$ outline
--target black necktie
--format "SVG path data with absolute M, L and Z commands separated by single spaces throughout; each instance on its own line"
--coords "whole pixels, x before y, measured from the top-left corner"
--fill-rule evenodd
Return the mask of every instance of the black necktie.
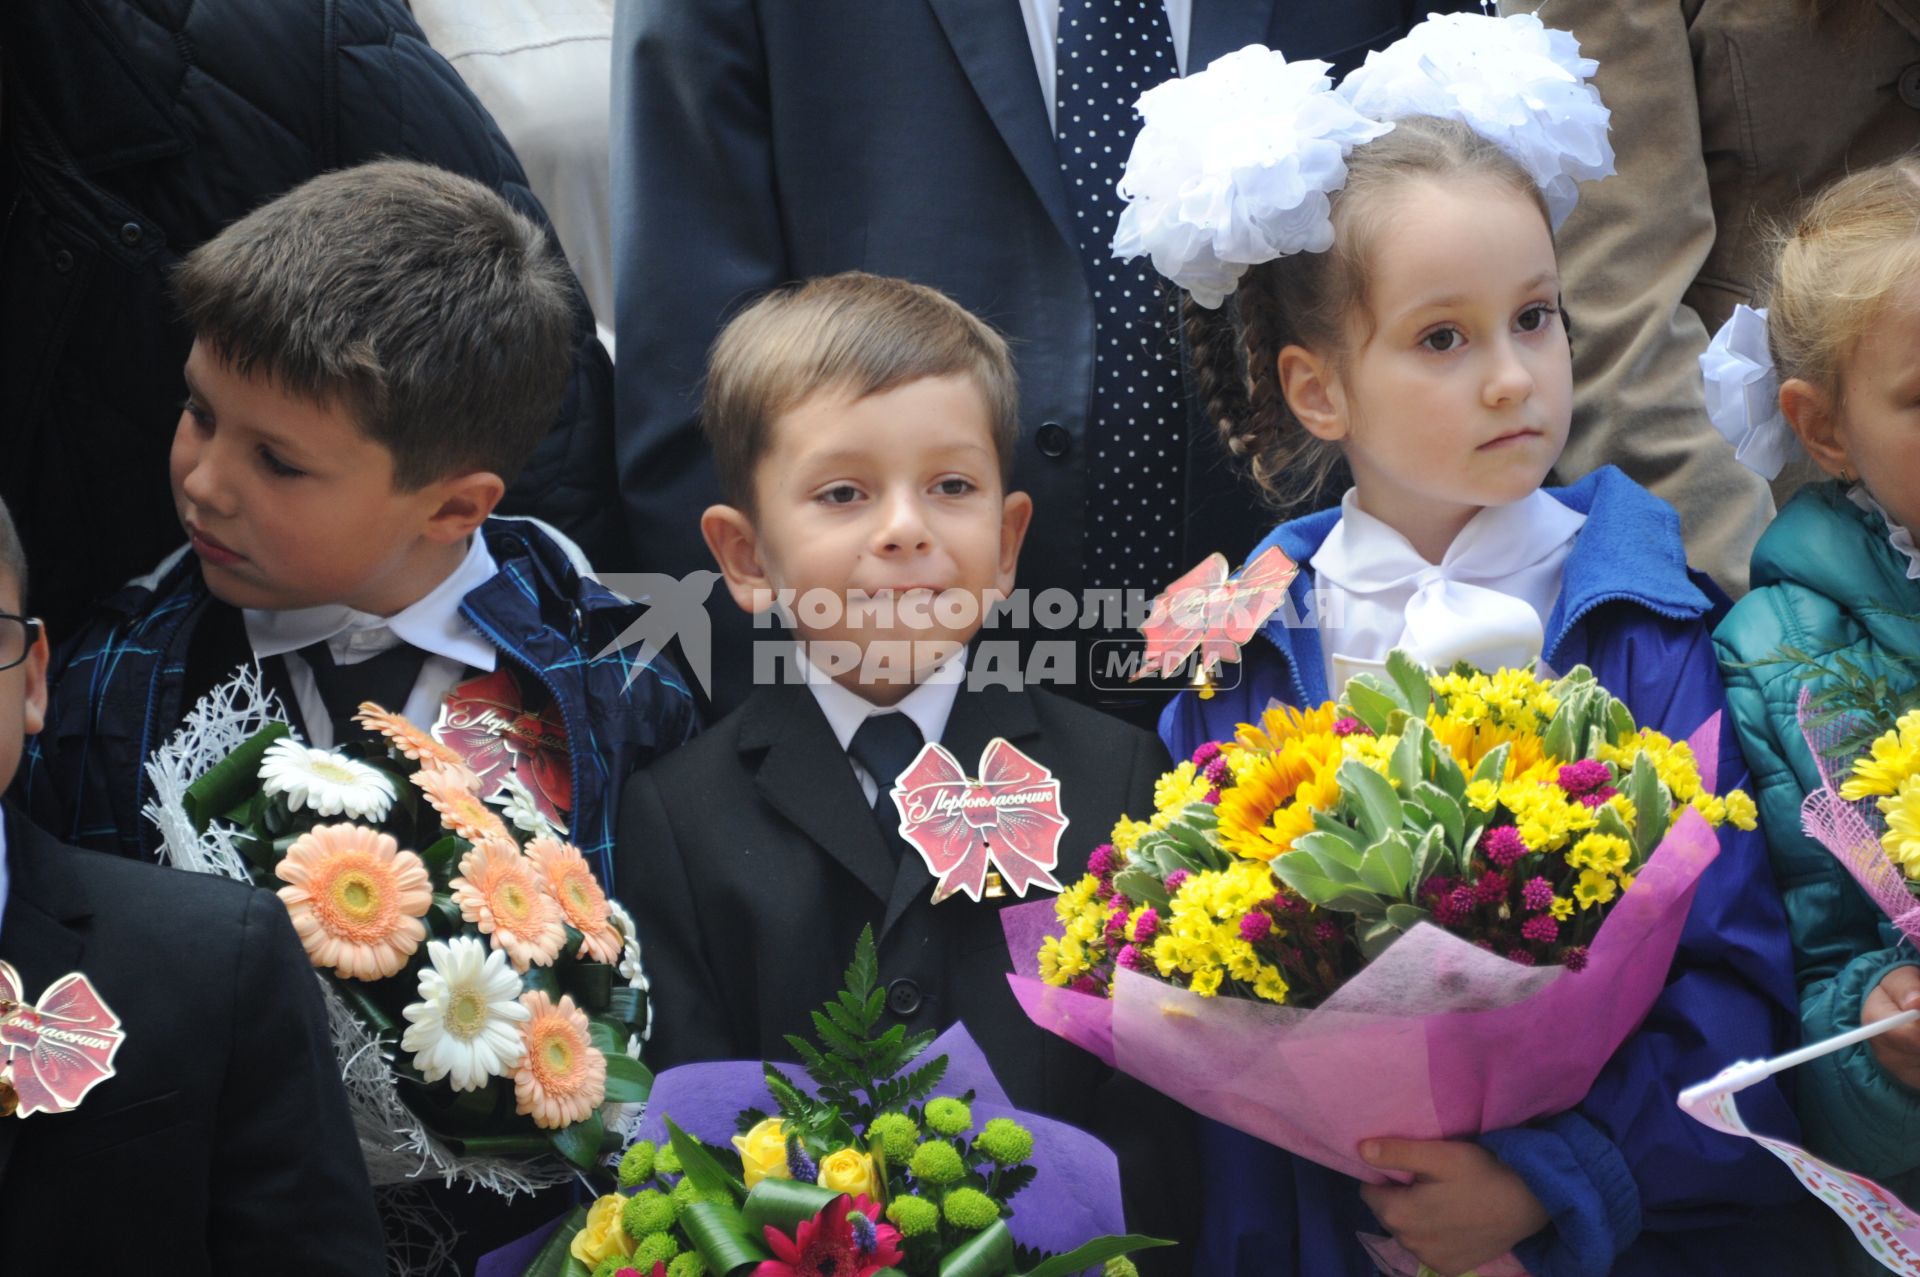
M 299 649 L 298 653 L 308 664 L 324 707 L 333 726 L 333 745 L 337 747 L 360 739 L 363 729 L 352 721 L 362 702 L 371 701 L 394 713 L 402 714 L 428 654 L 423 650 L 403 641 L 360 662 L 339 666 L 325 641 Z
M 899 835 L 899 815 L 890 793 L 895 781 L 910 765 L 923 746 L 924 740 L 918 725 L 905 713 L 896 711 L 870 715 L 859 727 L 848 746 L 848 753 L 874 779 L 877 789 L 873 810 L 889 849 L 897 857 L 901 854 L 902 840 Z
M 1134 105 L 1142 92 L 1179 74 L 1163 0 L 1060 0 L 1056 47 L 1055 132 L 1079 251 L 1095 308 L 1094 396 L 1087 433 L 1088 580 L 1097 587 L 1142 589 L 1149 597 L 1177 574 L 1184 495 L 1185 409 L 1173 306 L 1146 258 L 1117 261 L 1109 248 L 1123 204 L 1113 188 L 1124 167 L 1139 126 Z

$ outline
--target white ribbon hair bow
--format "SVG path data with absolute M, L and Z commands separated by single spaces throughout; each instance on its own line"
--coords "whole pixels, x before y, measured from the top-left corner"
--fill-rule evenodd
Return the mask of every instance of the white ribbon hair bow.
M 1767 311 L 1740 304 L 1698 358 L 1704 379 L 1706 411 L 1716 430 L 1734 447 L 1737 461 L 1771 481 L 1788 462 L 1805 457 L 1804 450 L 1779 407 L 1779 380 L 1766 334 Z

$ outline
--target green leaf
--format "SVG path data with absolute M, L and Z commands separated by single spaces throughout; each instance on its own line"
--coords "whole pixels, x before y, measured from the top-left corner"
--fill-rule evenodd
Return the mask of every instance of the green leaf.
M 1388 906 L 1384 916 L 1386 920 L 1403 933 L 1424 922 L 1432 922 L 1432 915 L 1428 910 L 1407 903 L 1397 903 Z
M 461 856 L 470 845 L 457 837 L 449 835 L 440 839 L 423 851 L 418 853 L 425 866 L 437 881 L 444 881 L 455 869 Z
M 649 1097 L 654 1075 L 641 1061 L 632 1058 L 623 1053 L 603 1054 L 606 1061 L 607 1071 L 605 1098 L 606 1102 L 626 1104 L 644 1103 Z
M 1402 735 L 1388 761 L 1388 777 L 1401 794 L 1410 794 L 1416 786 L 1425 780 L 1422 726 L 1419 730 L 1410 730 Z
M 746 1222 L 757 1233 L 762 1227 L 771 1226 L 789 1235 L 795 1233 L 798 1223 L 813 1218 L 841 1194 L 817 1185 L 786 1179 L 762 1179 L 747 1196 L 741 1210 Z
M 1472 777 L 1472 782 L 1491 781 L 1497 785 L 1503 780 L 1511 747 L 1507 744 L 1502 744 L 1485 755 L 1476 767 Z
M 1315 809 L 1312 814 L 1315 832 L 1324 833 L 1337 837 L 1349 844 L 1356 855 L 1366 849 L 1367 841 L 1362 834 L 1335 812 Z
M 183 806 L 198 833 L 203 833 L 213 818 L 237 806 L 258 790 L 260 765 L 269 747 L 278 740 L 288 736 L 291 730 L 285 722 L 275 722 L 268 725 L 248 739 L 191 785 L 183 796 Z
M 1342 912 L 1357 912 L 1377 909 L 1381 903 L 1378 897 L 1355 884 L 1338 882 L 1327 877 L 1321 872 L 1317 861 L 1305 853 L 1291 852 L 1278 857 L 1272 865 L 1275 876 L 1312 904 Z
M 1363 853 L 1361 849 L 1345 839 L 1320 831 L 1313 831 L 1295 838 L 1292 851 L 1305 853 L 1315 860 L 1327 877 L 1336 881 L 1348 882 L 1357 880 Z
M 555 1151 L 571 1164 L 583 1170 L 592 1171 L 598 1165 L 608 1132 L 600 1115 L 596 1111 L 585 1119 L 549 1133 L 548 1137 Z
M 1015 1242 L 1004 1220 L 999 1220 L 946 1254 L 938 1263 L 938 1277 L 998 1277 L 1011 1271 L 1015 1258 Z
M 1440 787 L 1429 782 L 1422 782 L 1413 787 L 1412 793 L 1434 817 L 1449 846 L 1458 846 L 1465 840 L 1465 814 L 1462 804 L 1450 796 Z
M 682 1213 L 678 1224 L 712 1273 L 724 1275 L 750 1272 L 752 1267 L 772 1257 L 762 1242 L 762 1234 L 750 1229 L 738 1207 L 727 1203 L 701 1201 L 689 1207 Z
M 702 1193 L 729 1193 L 738 1201 L 746 1196 L 745 1186 L 730 1174 L 703 1144 L 682 1130 L 669 1117 L 665 1123 L 671 1145 L 681 1164 L 684 1173 Z
M 1635 808 L 1635 847 L 1641 857 L 1649 856 L 1666 833 L 1669 810 L 1669 799 L 1656 771 L 1644 753 L 1636 756 L 1623 790 Z
M 572 1240 L 585 1226 L 588 1208 L 581 1206 L 574 1209 L 563 1221 L 537 1253 L 522 1277 L 570 1277 L 570 1265 L 585 1271 L 572 1257 L 569 1248 Z
M 1401 936 L 1402 930 L 1384 917 L 1360 925 L 1356 937 L 1356 944 L 1363 959 L 1370 961 L 1376 958 Z
M 645 1022 L 646 994 L 643 990 L 620 983 L 609 992 L 606 1010 L 608 1014 L 637 1030 Z
M 1416 894 L 1419 888 L 1439 866 L 1446 854 L 1448 843 L 1441 828 L 1435 827 L 1425 831 L 1414 848 L 1413 870 L 1409 885 L 1409 896 Z M 1454 845 L 1464 845 L 1464 840 Z
M 845 988 L 857 998 L 864 998 L 876 988 L 878 976 L 876 946 L 871 925 L 865 925 L 857 939 L 854 956 L 845 974 Z
M 1349 681 L 1342 697 L 1343 701 L 1376 736 L 1387 734 L 1394 712 L 1403 709 L 1392 686 L 1374 675 L 1361 673 Z
M 1391 650 L 1386 659 L 1386 669 L 1396 688 L 1403 707 L 1416 718 L 1423 719 L 1432 699 L 1431 685 L 1425 668 L 1407 653 L 1399 649 Z
M 1351 760 L 1341 764 L 1336 773 L 1336 779 L 1343 793 L 1353 800 L 1360 828 L 1371 846 L 1389 833 L 1401 829 L 1404 819 L 1401 804 L 1388 780 L 1364 764 Z
M 1372 845 L 1363 856 L 1360 868 L 1360 877 L 1365 886 L 1389 899 L 1405 898 L 1412 875 L 1412 849 L 1404 833 L 1396 830 Z
M 1063 1255 L 1053 1257 L 1018 1277 L 1068 1277 L 1104 1263 L 1110 1259 L 1148 1249 L 1171 1246 L 1175 1242 L 1139 1235 L 1099 1237 Z
M 1113 888 L 1129 899 L 1138 903 L 1149 904 L 1160 910 L 1164 910 L 1170 905 L 1171 895 L 1166 891 L 1162 879 L 1153 874 L 1135 867 L 1130 866 L 1114 876 Z

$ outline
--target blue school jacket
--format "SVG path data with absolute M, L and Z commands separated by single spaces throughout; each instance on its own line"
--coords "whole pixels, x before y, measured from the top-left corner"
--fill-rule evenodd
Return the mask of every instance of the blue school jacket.
M 629 774 L 690 736 L 696 725 L 691 695 L 680 675 L 663 656 L 635 671 L 636 647 L 610 647 L 644 610 L 579 574 L 562 548 L 527 520 L 494 518 L 483 526 L 497 574 L 464 596 L 461 611 L 520 677 L 537 678 L 560 708 L 570 748 L 574 802 L 570 834 L 612 894 L 612 847 L 621 786 Z M 189 649 L 210 618 L 238 625 L 238 617 L 214 617 L 225 606 L 207 592 L 198 560 L 189 553 L 158 576 L 130 583 L 100 606 L 90 624 L 62 647 L 49 676 L 53 691 L 45 731 L 32 739 L 18 787 L 36 823 L 72 844 L 151 860 L 159 832 L 141 813 L 150 796 L 143 763 L 180 725 L 186 713 Z
M 1727 828 L 1719 856 L 1703 877 L 1665 989 L 1638 1032 L 1618 1049 L 1579 1108 L 1519 1128 L 1487 1133 L 1480 1141 L 1520 1175 L 1551 1214 L 1553 1223 L 1515 1249 L 1533 1277 L 1739 1277 L 1819 1271 L 1805 1256 L 1813 1232 L 1800 1209 L 1804 1193 L 1774 1156 L 1755 1143 L 1714 1133 L 1676 1108 L 1676 1093 L 1738 1059 L 1764 1057 L 1792 1048 L 1799 1024 L 1785 919 L 1760 835 Z M 1724 705 L 1711 631 L 1727 600 L 1708 579 L 1687 570 L 1677 517 L 1667 505 L 1610 466 L 1550 495 L 1588 516 L 1566 563 L 1562 593 L 1546 626 L 1545 662 L 1559 672 L 1584 663 L 1646 726 L 1683 739 Z M 1209 1210 L 1195 1272 L 1265 1277 L 1367 1277 L 1374 1269 L 1354 1234 L 1383 1233 L 1358 1197 L 1358 1182 L 1220 1125 L 1203 1121 L 1204 1196 Z M 1176 759 L 1258 717 L 1272 701 L 1311 706 L 1329 698 L 1319 640 L 1308 605 L 1313 582 L 1307 563 L 1339 520 L 1337 508 L 1282 524 L 1253 553 L 1275 545 L 1302 566 L 1288 600 L 1242 653 L 1241 683 L 1205 701 L 1185 692 L 1163 712 L 1160 731 Z M 1799 1129 L 1781 1089 L 1770 1082 L 1741 1093 L 1740 1109 L 1753 1129 L 1797 1141 Z M 1719 788 L 1742 786 L 1747 774 L 1729 724 L 1721 736 Z

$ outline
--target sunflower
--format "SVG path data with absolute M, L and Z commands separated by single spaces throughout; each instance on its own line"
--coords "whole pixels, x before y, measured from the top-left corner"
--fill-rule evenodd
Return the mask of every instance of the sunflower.
M 1455 717 L 1430 713 L 1427 722 L 1438 744 L 1446 748 L 1462 771 L 1471 776 L 1482 760 L 1502 745 L 1510 745 L 1505 774 L 1501 779 L 1509 781 L 1520 779 L 1546 767 L 1547 763 L 1540 736 L 1534 732 L 1518 730 L 1487 721 L 1476 725 Z
M 1276 748 L 1253 757 L 1238 776 L 1235 786 L 1222 792 L 1216 815 L 1221 844 L 1235 855 L 1266 862 L 1290 849 L 1295 839 L 1313 828 L 1313 811 L 1333 809 L 1341 796 L 1335 776 L 1344 756 L 1341 740 L 1330 731 L 1318 735 L 1286 740 Z
M 477 782 L 477 777 L 463 765 L 432 765 L 423 767 L 410 778 L 439 814 L 445 827 L 475 845 L 490 841 L 512 842 L 511 836 L 499 814 L 475 794 L 472 782 Z
M 1291 741 L 1332 735 L 1338 716 L 1337 707 L 1329 703 L 1305 711 L 1290 706 L 1274 705 L 1265 711 L 1260 724 L 1241 724 L 1236 733 L 1236 744 L 1242 749 L 1256 755 L 1275 752 Z
M 450 882 L 453 900 L 461 909 L 463 919 L 490 937 L 493 946 L 506 952 L 515 969 L 524 973 L 530 965 L 551 966 L 566 941 L 560 905 L 547 893 L 534 865 L 507 839 L 484 842 L 469 850 L 459 862 L 460 875 Z
M 608 899 L 577 847 L 547 835 L 532 839 L 525 853 L 543 877 L 546 890 L 558 904 L 567 922 L 584 935 L 578 958 L 617 965 L 622 957 L 623 939 L 612 923 Z
M 531 1115 L 537 1127 L 556 1130 L 588 1118 L 605 1099 L 606 1059 L 590 1042 L 588 1017 L 564 994 L 556 1006 L 545 992 L 532 990 L 519 999 L 531 1016 L 518 1027 L 525 1053 L 514 1074 L 517 1113 Z
M 383 737 L 392 748 L 410 760 L 418 762 L 464 765 L 464 758 L 400 715 L 387 710 L 372 701 L 362 702 L 354 718 L 355 722 Z
M 432 903 L 431 881 L 422 861 L 411 851 L 399 851 L 395 838 L 360 825 L 318 825 L 296 839 L 275 868 L 275 875 L 289 884 L 278 891 L 313 965 L 331 968 L 344 979 L 376 980 L 396 975 L 426 936 L 423 918 Z

